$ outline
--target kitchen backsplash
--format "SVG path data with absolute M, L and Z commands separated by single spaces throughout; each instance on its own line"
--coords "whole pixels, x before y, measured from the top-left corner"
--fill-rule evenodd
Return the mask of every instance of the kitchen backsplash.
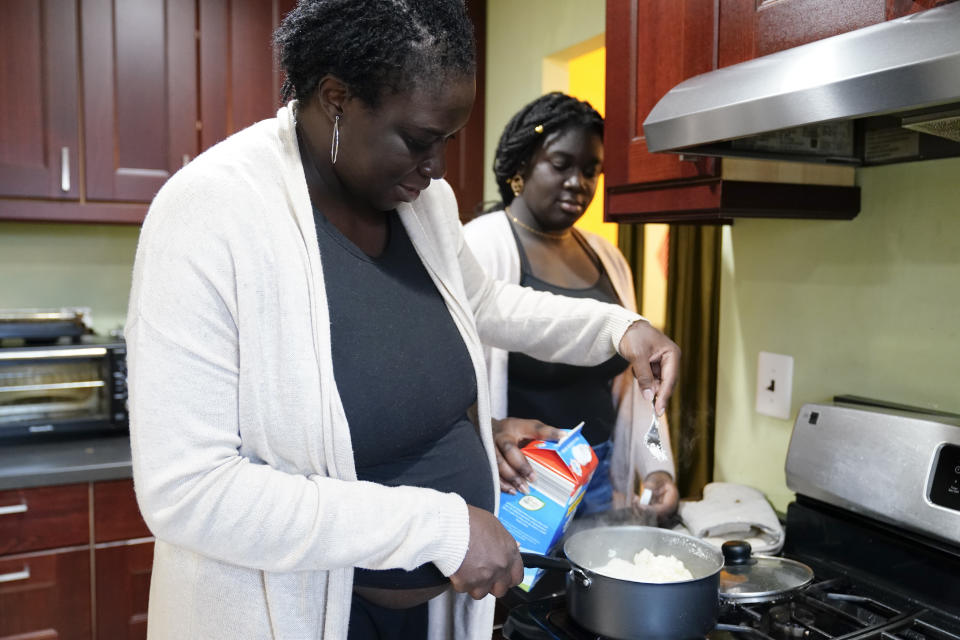
M 42 224 L 11 222 L 0 222 L 0 308 L 80 306 L 91 308 L 94 330 L 104 334 L 122 325 L 126 312 L 139 227 L 71 224 Z
M 754 410 L 758 351 L 765 351 L 794 356 L 791 417 L 804 402 L 828 402 L 835 394 L 850 393 L 960 413 L 960 201 L 960 158 L 858 170 L 863 199 L 862 213 L 852 221 L 739 220 L 726 230 L 722 279 L 716 455 L 716 479 L 758 486 L 782 509 L 792 497 L 785 484 L 783 464 L 793 422 L 759 415 Z

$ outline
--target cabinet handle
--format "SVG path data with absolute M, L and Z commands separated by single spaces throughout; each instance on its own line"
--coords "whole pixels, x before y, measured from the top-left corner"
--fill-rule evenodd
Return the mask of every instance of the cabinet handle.
M 4 574 L 0 574 L 0 583 L 4 583 L 30 579 L 31 574 L 29 566 L 25 566 L 23 570 Z
M 191 159 L 189 154 L 183 154 L 182 159 L 182 166 L 187 166 Z
M 10 505 L 4 506 L 0 506 L 0 516 L 27 512 L 28 506 L 25 502 L 20 504 Z
M 61 152 L 61 190 L 64 192 L 69 192 L 70 188 L 70 175 L 69 152 L 69 147 L 62 147 Z

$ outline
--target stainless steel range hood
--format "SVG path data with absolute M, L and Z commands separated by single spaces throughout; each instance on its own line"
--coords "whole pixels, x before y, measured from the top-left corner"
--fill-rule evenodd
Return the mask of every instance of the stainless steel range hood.
M 699 75 L 677 85 L 660 100 L 643 123 L 648 150 L 708 156 L 738 156 L 869 165 L 960 155 L 960 2 L 957 2 Z

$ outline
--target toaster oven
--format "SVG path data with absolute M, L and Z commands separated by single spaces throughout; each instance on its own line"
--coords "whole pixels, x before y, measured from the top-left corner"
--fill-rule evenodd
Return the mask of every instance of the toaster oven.
M 34 346 L 13 346 L 0 348 L 0 440 L 16 438 L 40 438 L 63 433 L 125 432 L 128 427 L 126 371 L 126 351 L 124 342 L 87 337 L 75 343 Z

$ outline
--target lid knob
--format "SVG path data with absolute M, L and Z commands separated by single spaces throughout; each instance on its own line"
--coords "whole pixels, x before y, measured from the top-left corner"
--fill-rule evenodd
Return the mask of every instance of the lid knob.
M 750 544 L 745 541 L 733 540 L 722 543 L 721 549 L 724 559 L 726 565 L 741 565 L 748 564 L 751 558 L 752 548 Z

